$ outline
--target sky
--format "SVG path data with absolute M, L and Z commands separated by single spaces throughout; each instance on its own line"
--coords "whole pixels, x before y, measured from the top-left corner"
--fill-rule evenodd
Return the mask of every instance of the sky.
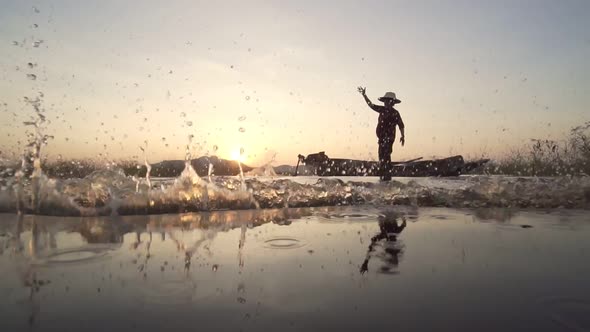
M 23 151 L 29 129 L 22 124 L 33 116 L 33 110 L 22 98 L 41 95 L 47 121 L 43 132 L 52 136 L 42 154 L 50 158 L 141 159 L 143 146 L 150 162 L 184 158 L 187 143 L 192 156 L 211 154 L 235 159 L 243 148 L 243 161 L 249 165 L 297 163 L 297 155 L 325 151 L 330 157 L 377 158 L 376 122 L 378 114 L 367 107 L 356 88 L 363 85 L 374 102 L 387 91 L 394 91 L 403 102 L 397 106 L 406 125 L 406 145 L 394 144 L 393 160 L 461 154 L 469 158 L 485 156 L 498 157 L 535 139 L 564 139 L 570 128 L 590 120 L 590 1 L 305 1 L 51 1 L 0 0 L 0 158 L 12 159 Z

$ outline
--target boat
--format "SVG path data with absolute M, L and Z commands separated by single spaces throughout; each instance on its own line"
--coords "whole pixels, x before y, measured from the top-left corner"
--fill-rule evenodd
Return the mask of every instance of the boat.
M 487 163 L 490 159 L 482 159 L 466 163 L 461 155 L 457 155 L 445 158 L 429 160 L 421 160 L 424 158 L 418 158 L 406 161 L 392 161 L 389 173 L 393 177 L 422 177 L 429 176 L 442 177 L 457 176 L 468 172 Z M 298 155 L 298 160 L 294 175 L 297 176 L 297 170 L 300 164 L 315 166 L 315 175 L 320 176 L 380 176 L 378 161 L 370 161 L 340 158 L 329 158 L 323 150 L 322 152 L 310 154 L 306 156 Z

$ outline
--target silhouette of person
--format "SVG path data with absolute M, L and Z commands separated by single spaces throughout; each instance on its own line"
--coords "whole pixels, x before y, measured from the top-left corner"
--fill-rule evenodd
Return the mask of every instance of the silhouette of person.
M 371 253 L 375 251 L 375 246 L 379 241 L 383 240 L 390 245 L 384 246 L 385 255 L 384 259 L 386 264 L 380 269 L 384 272 L 389 272 L 391 268 L 399 266 L 399 257 L 403 251 L 397 244 L 397 236 L 403 231 L 407 224 L 405 217 L 402 217 L 402 223 L 398 225 L 397 214 L 386 213 L 379 216 L 379 225 L 380 231 L 378 234 L 371 238 L 371 244 L 369 245 L 366 257 L 360 269 L 360 273 L 363 274 L 368 271 L 368 265 L 371 255 Z
M 378 122 L 376 129 L 376 134 L 378 138 L 379 171 L 380 179 L 384 181 L 391 181 L 391 155 L 393 150 L 393 146 L 396 136 L 396 124 L 399 128 L 401 133 L 400 142 L 404 147 L 405 139 L 405 127 L 400 114 L 394 107 L 394 105 L 402 102 L 396 96 L 394 92 L 388 92 L 382 97 L 377 99 L 385 104 L 383 106 L 373 104 L 367 96 L 365 87 L 358 87 L 358 90 L 364 98 L 370 108 L 379 113 Z

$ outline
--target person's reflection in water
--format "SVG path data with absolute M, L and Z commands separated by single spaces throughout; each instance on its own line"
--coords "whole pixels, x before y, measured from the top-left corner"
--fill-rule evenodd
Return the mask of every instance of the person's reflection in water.
M 244 249 L 246 239 L 246 235 L 247 227 L 244 223 L 241 227 L 241 233 L 238 245 L 238 265 L 241 272 L 243 268 L 245 263 L 244 262 L 243 247 Z
M 376 243 L 383 241 L 384 254 L 379 256 L 385 264 L 380 269 L 380 273 L 397 273 L 391 270 L 399 265 L 399 259 L 402 252 L 402 248 L 398 241 L 398 235 L 403 231 L 407 224 L 405 216 L 401 216 L 402 221 L 400 225 L 398 222 L 399 214 L 394 211 L 386 211 L 378 217 L 380 231 L 378 234 L 371 238 L 371 244 L 369 245 L 366 257 L 360 269 L 361 274 L 368 272 L 368 267 L 369 261 L 375 249 Z

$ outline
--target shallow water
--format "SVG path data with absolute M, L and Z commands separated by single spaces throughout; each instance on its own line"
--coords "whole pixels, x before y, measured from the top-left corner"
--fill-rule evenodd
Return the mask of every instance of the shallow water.
M 97 217 L 61 217 L 0 215 L 0 331 L 31 330 L 186 330 L 257 331 L 262 330 L 311 331 L 315 330 L 490 331 L 590 331 L 590 241 L 590 216 L 584 210 L 555 210 L 463 209 L 374 206 L 355 206 L 206 212 L 187 214 Z

